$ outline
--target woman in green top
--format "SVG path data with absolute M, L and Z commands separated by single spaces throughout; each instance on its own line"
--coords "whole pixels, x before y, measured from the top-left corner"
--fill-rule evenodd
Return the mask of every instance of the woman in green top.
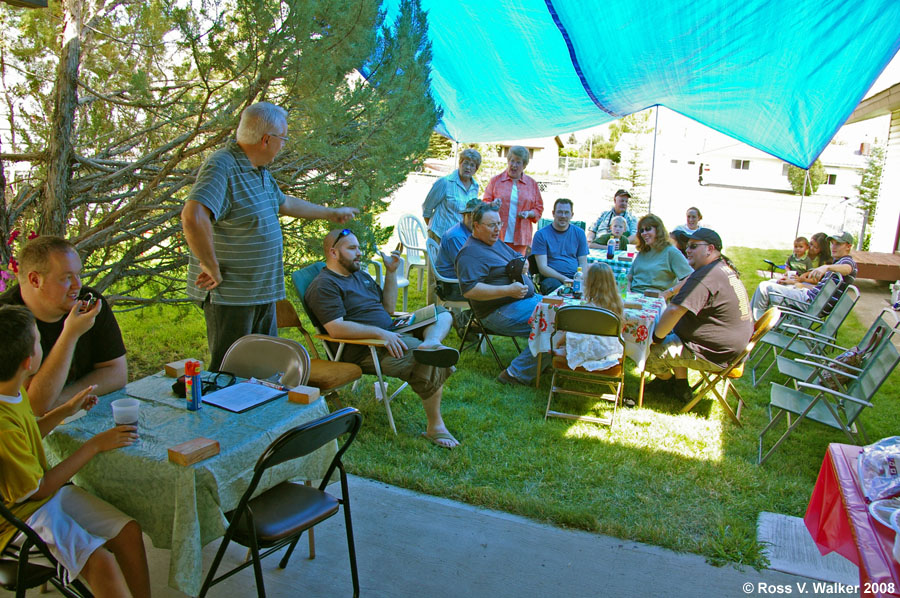
M 640 219 L 637 226 L 637 253 L 628 276 L 630 291 L 638 293 L 654 290 L 666 292 L 693 272 L 684 255 L 669 243 L 669 235 L 662 221 L 654 214 L 647 214 Z

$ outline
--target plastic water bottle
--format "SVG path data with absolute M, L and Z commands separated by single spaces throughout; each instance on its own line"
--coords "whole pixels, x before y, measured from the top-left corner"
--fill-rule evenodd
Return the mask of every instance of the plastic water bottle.
M 609 260 L 613 259 L 616 250 L 618 245 L 618 241 L 615 237 L 610 237 L 607 244 L 607 259 Z
M 627 274 L 623 271 L 619 271 L 616 275 L 616 281 L 619 292 L 624 301 L 627 294 Z
M 572 287 L 573 293 L 574 298 L 579 299 L 582 297 L 583 275 L 582 268 L 578 267 L 577 271 L 574 276 L 573 281 Z

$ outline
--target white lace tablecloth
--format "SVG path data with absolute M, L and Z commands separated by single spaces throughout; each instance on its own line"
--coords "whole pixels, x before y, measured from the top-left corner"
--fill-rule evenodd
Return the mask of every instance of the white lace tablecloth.
M 636 305 L 641 307 L 626 307 L 623 328 L 623 337 L 625 341 L 625 354 L 635 362 L 642 371 L 648 354 L 655 325 L 666 306 L 665 300 L 661 298 L 647 297 L 641 294 L 628 293 L 625 304 Z M 562 307 L 568 305 L 583 305 L 580 300 L 565 298 L 562 304 L 538 303 L 529 322 L 532 327 L 528 342 L 533 355 L 551 350 L 551 336 L 555 328 L 556 312 Z

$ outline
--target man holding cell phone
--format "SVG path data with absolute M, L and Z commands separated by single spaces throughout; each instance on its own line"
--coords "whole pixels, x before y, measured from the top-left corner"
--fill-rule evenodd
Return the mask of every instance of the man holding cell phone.
M 45 358 L 41 367 L 25 384 L 34 413 L 39 416 L 63 403 L 88 386 L 96 385 L 95 393 L 100 395 L 122 388 L 127 382 L 126 352 L 118 324 L 108 304 L 98 291 L 81 285 L 82 262 L 73 244 L 59 237 L 41 236 L 27 242 L 18 255 L 19 269 L 16 285 L 0 296 L 0 304 L 25 305 L 35 317 Z

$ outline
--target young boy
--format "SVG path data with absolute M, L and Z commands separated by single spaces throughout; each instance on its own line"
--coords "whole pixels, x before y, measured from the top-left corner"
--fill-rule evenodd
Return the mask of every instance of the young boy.
M 813 268 L 812 260 L 807 255 L 809 244 L 807 238 L 800 236 L 793 242 L 793 254 L 786 259 L 786 269 L 794 271 L 799 275 L 804 273 Z
M 71 578 L 82 576 L 96 596 L 150 596 L 149 574 L 140 525 L 107 503 L 74 486 L 64 484 L 96 454 L 132 444 L 137 439 L 136 426 L 118 426 L 94 436 L 71 455 L 53 468 L 48 467 L 41 439 L 64 419 L 82 409 L 89 410 L 98 402 L 91 385 L 62 405 L 36 420 L 22 383 L 40 368 L 43 355 L 34 317 L 25 307 L 4 305 L 0 309 L 0 420 L 0 498 L 11 511 L 36 531 Z M 23 540 L 8 522 L 0 522 L 0 551 L 10 542 L 17 544 Z
M 609 239 L 614 238 L 618 239 L 618 250 L 622 251 L 626 249 L 628 244 L 628 239 L 625 234 L 627 225 L 625 218 L 621 216 L 616 216 L 610 222 L 611 233 L 606 233 L 596 238 L 589 246 L 592 248 L 606 249 Z

